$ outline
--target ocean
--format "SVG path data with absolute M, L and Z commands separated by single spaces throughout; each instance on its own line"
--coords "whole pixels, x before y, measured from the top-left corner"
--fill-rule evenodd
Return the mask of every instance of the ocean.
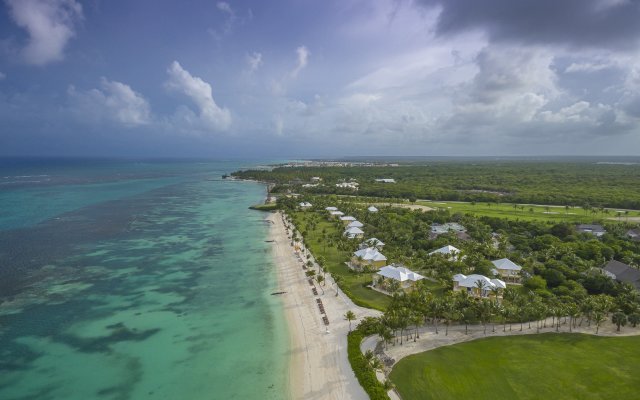
M 83 399 L 286 399 L 289 354 L 286 323 L 279 299 L 269 294 L 277 287 L 276 274 L 266 239 L 268 228 L 263 214 L 247 207 L 263 200 L 266 191 L 263 184 L 224 180 L 220 176 L 256 163 L 160 160 L 0 159 L 0 399 Z

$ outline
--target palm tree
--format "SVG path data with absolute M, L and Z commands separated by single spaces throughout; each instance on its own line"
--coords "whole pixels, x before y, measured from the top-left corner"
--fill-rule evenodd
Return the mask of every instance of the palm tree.
M 628 322 L 635 328 L 640 322 L 640 313 L 636 312 L 634 312 L 628 316 Z
M 322 275 L 316 275 L 316 277 L 315 278 L 319 285 L 322 291 L 323 296 L 325 294 L 322 283 L 323 283 L 325 279 L 324 278 Z
M 339 284 L 342 280 L 343 279 L 342 276 L 338 275 L 334 275 L 333 277 L 335 284 L 336 294 L 335 296 L 337 297 L 339 293 Z
M 379 358 L 375 357 L 370 361 L 370 363 L 371 367 L 375 370 L 377 371 L 381 371 L 384 369 L 384 365 L 380 360 Z
M 389 391 L 394 389 L 395 387 L 395 386 L 391 381 L 387 379 L 383 384 L 384 390 Z
M 483 326 L 483 332 L 486 336 L 486 323 L 489 318 L 490 320 L 492 310 L 491 304 L 489 300 L 485 299 L 481 299 L 480 301 L 476 303 L 476 308 L 475 308 L 478 317 Z
M 606 320 L 605 316 L 602 312 L 598 311 L 596 311 L 593 316 L 594 323 L 596 324 L 596 335 L 598 334 L 599 328 L 602 322 L 603 322 Z
M 627 322 L 627 317 L 625 313 L 621 311 L 616 311 L 612 316 L 612 321 L 617 327 L 617 332 L 621 332 L 620 331 L 621 326 L 625 326 Z
M 356 318 L 356 316 L 354 312 L 350 310 L 346 312 L 344 316 L 347 321 L 349 321 L 349 332 L 351 332 L 351 321 L 355 320 Z
M 480 296 L 484 297 L 483 294 L 484 290 L 487 285 L 485 281 L 480 279 L 479 279 L 475 282 L 475 286 L 478 290 L 479 297 Z

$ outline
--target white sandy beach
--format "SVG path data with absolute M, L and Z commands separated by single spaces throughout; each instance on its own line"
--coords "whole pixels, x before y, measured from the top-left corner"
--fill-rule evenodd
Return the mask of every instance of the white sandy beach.
M 380 314 L 376 311 L 355 306 L 341 291 L 337 297 L 333 280 L 327 279 L 324 295 L 316 282 L 318 296 L 315 296 L 302 267 L 287 237 L 280 213 L 272 213 L 267 219 L 272 221 L 269 240 L 273 240 L 273 255 L 275 264 L 278 270 L 278 291 L 287 291 L 281 297 L 283 302 L 290 334 L 290 343 L 291 356 L 289 377 L 290 399 L 368 399 L 367 395 L 360 385 L 351 369 L 347 356 L 347 336 L 349 325 L 343 315 L 349 310 L 353 311 L 359 320 L 351 322 L 354 328 L 362 317 Z M 326 314 L 330 322 L 328 334 L 317 304 L 317 297 L 322 300 Z

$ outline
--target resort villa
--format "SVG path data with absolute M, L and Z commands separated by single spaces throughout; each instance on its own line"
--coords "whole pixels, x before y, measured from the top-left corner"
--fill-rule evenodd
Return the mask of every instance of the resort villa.
M 379 211 L 376 207 L 372 205 L 373 206 L 369 206 L 367 210 L 369 211 L 367 212 L 373 213 L 377 213 Z
M 337 218 L 342 216 L 345 214 L 342 212 L 337 210 L 335 211 L 330 211 L 330 216 L 334 218 Z
M 325 210 L 330 212 L 334 211 L 338 211 L 338 208 L 333 206 L 328 206 L 330 207 L 325 207 Z
M 520 272 L 523 268 L 506 258 L 492 261 L 492 262 L 495 267 L 492 271 L 495 275 L 498 275 L 501 279 L 507 283 L 518 284 L 520 283 Z
M 353 221 L 347 225 L 347 228 L 356 227 L 361 228 L 365 225 L 359 221 L 355 220 L 357 221 Z
M 631 240 L 636 241 L 640 241 L 640 229 L 635 228 L 637 229 L 632 229 L 628 230 L 626 234 Z
M 490 279 L 482 275 L 476 274 L 468 275 L 468 276 L 461 274 L 456 274 L 453 278 L 453 291 L 466 291 L 472 296 L 486 298 L 493 294 L 494 290 L 499 289 L 505 289 L 506 286 L 505 282 L 499 279 Z
M 414 272 L 403 266 L 397 265 L 390 265 L 382 268 L 375 275 L 380 277 L 378 282 L 383 287 L 387 286 L 386 283 L 390 281 L 394 281 L 399 283 L 401 288 L 405 289 L 410 288 L 418 281 L 424 279 L 424 276 Z
M 300 202 L 299 205 L 300 209 L 305 210 L 310 209 L 312 206 L 312 204 L 308 202 Z
M 454 261 L 458 261 L 459 258 L 460 250 L 454 246 L 448 245 L 441 248 L 435 250 L 427 254 L 430 255 L 442 254 L 445 258 L 450 259 Z
M 347 228 L 343 234 L 345 236 L 350 239 L 360 239 L 364 237 L 364 231 L 357 227 L 353 227 L 351 228 Z
M 353 269 L 357 269 L 360 270 L 367 267 L 377 270 L 386 265 L 387 258 L 376 248 L 366 248 L 354 252 L 349 266 Z
M 576 226 L 576 230 L 581 233 L 588 233 L 593 235 L 597 237 L 599 237 L 603 236 L 606 232 L 606 231 L 602 225 L 596 224 L 580 224 Z
M 603 273 L 613 279 L 619 282 L 625 282 L 630 284 L 634 286 L 636 290 L 640 290 L 640 270 L 639 270 L 621 262 L 614 260 L 610 260 L 602 269 Z
M 340 219 L 346 227 L 347 226 L 348 226 L 351 222 L 356 221 L 356 218 L 352 216 L 341 216 Z
M 439 236 L 450 232 L 454 232 L 459 239 L 464 240 L 470 240 L 470 236 L 466 232 L 466 228 L 458 223 L 452 222 L 453 223 L 438 224 L 436 223 L 432 224 L 429 239 L 433 240 Z
M 391 178 L 378 178 L 380 179 L 375 179 L 376 182 L 387 183 L 395 183 L 395 180 Z

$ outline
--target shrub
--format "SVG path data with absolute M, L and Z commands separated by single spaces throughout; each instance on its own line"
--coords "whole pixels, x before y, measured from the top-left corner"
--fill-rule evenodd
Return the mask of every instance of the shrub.
M 359 382 L 369 396 L 370 400 L 390 400 L 384 387 L 383 383 L 379 382 L 373 369 L 365 358 L 360 349 L 360 344 L 364 337 L 364 333 L 360 325 L 348 335 L 348 358 L 352 368 Z

